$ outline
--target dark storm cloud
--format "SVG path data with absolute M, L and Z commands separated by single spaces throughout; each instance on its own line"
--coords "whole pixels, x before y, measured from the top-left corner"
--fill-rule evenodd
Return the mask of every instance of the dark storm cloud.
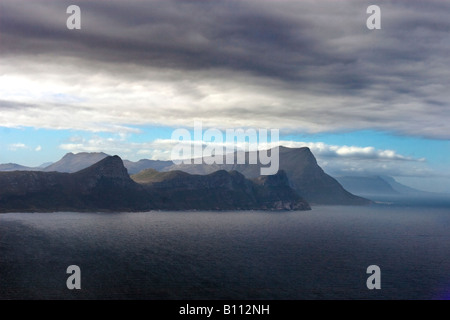
M 135 63 L 154 66 L 193 69 L 224 68 L 242 71 L 246 70 L 265 76 L 300 81 L 310 79 L 309 69 L 333 64 L 342 65 L 350 65 L 356 61 L 355 57 L 337 54 L 329 51 L 323 41 L 316 38 L 311 30 L 316 27 L 300 15 L 284 17 L 281 13 L 271 12 L 275 9 L 283 11 L 283 2 L 277 3 L 249 1 L 77 1 L 82 10 L 82 32 L 70 32 L 65 27 L 65 8 L 72 2 L 57 1 L 5 1 L 2 8 L 5 13 L 0 23 L 4 41 L 2 51 L 14 53 L 40 54 L 44 53 L 73 55 L 87 59 L 117 62 L 128 62 L 132 59 Z M 354 86 L 359 77 L 350 77 L 350 86 Z M 296 7 L 300 14 L 303 7 L 301 2 Z
M 450 4 L 439 1 L 376 1 L 382 9 L 382 30 L 371 31 L 366 28 L 366 9 L 373 1 L 251 1 L 186 1 L 182 0 L 140 1 L 30 1 L 2 0 L 0 22 L 1 56 L 4 60 L 20 57 L 29 61 L 37 58 L 58 61 L 65 57 L 74 57 L 73 66 L 89 65 L 93 73 L 101 69 L 125 81 L 135 79 L 138 73 L 156 69 L 177 71 L 177 79 L 183 71 L 188 85 L 178 83 L 175 91 L 189 94 L 193 101 L 201 102 L 209 93 L 203 93 L 194 85 L 203 78 L 207 81 L 214 79 L 239 85 L 254 86 L 254 93 L 264 94 L 263 102 L 246 105 L 230 104 L 219 107 L 213 113 L 231 120 L 244 116 L 266 123 L 272 120 L 295 129 L 295 120 L 309 132 L 371 128 L 429 137 L 448 138 L 447 124 L 450 119 L 448 108 L 449 94 L 444 86 L 450 82 L 449 61 Z M 80 5 L 82 13 L 82 30 L 67 30 L 65 9 L 71 4 Z M 183 111 L 177 105 L 172 113 L 164 109 L 164 119 L 179 118 Z M 195 117 L 197 111 L 211 106 L 200 106 L 194 110 L 186 106 L 185 113 Z M 124 65 L 136 65 L 139 71 L 129 71 Z M 231 91 L 226 100 L 233 100 L 236 91 Z

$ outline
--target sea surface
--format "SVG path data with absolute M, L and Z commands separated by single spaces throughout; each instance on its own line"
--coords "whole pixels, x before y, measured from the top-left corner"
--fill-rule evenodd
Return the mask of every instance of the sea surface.
M 282 212 L 241 211 L 237 212 L 165 212 L 119 213 L 13 213 L 0 215 L 0 299 L 268 299 L 272 300 L 325 299 L 450 299 L 450 208 L 437 208 L 373 205 L 366 207 L 330 206 L 315 206 L 312 211 Z M 67 269 L 72 264 L 81 268 L 81 290 L 70 290 L 66 287 Z M 381 271 L 381 289 L 369 290 L 366 285 L 367 269 L 371 265 L 378 265 Z

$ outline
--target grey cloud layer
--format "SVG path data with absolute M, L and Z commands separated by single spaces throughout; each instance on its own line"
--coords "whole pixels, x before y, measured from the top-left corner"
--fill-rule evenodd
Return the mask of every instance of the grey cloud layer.
M 450 80 L 449 62 L 450 42 L 450 4 L 439 1 L 377 1 L 382 9 L 382 30 L 370 31 L 365 27 L 367 1 L 223 1 L 76 1 L 82 11 L 82 31 L 68 31 L 65 27 L 67 1 L 32 1 L 2 0 L 0 25 L 1 59 L 6 63 L 17 64 L 9 72 L 24 76 L 58 78 L 58 65 L 71 59 L 72 81 L 81 86 L 85 83 L 99 88 L 96 99 L 80 105 L 89 111 L 78 113 L 74 123 L 90 122 L 92 118 L 114 125 L 134 125 L 144 123 L 143 119 L 163 125 L 190 125 L 193 118 L 200 118 L 210 125 L 268 126 L 272 124 L 296 131 L 318 132 L 374 128 L 405 134 L 447 139 L 450 135 L 447 125 L 450 121 L 448 84 Z M 144 93 L 155 87 L 168 88 L 171 93 L 155 98 L 135 92 L 123 96 L 130 100 L 128 117 L 116 113 L 120 106 L 107 99 L 115 86 L 106 84 L 104 78 L 113 77 L 123 86 L 141 86 Z M 47 71 L 36 71 L 37 67 L 25 69 L 20 61 L 32 61 L 39 56 L 39 64 L 47 64 Z M 17 95 L 0 104 L 0 108 L 32 102 L 21 100 Z M 83 98 L 97 94 L 83 87 L 73 95 Z M 0 120 L 14 122 L 13 112 L 10 117 Z M 101 80 L 92 76 L 98 73 L 105 75 Z M 81 107 L 72 101 L 67 101 L 68 106 Z M 116 111 L 103 108 L 110 103 Z M 26 112 L 20 106 L 17 112 Z

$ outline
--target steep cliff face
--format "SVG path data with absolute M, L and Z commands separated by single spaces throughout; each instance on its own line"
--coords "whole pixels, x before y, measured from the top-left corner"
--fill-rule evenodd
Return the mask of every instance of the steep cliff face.
M 136 185 L 133 180 L 129 176 L 127 170 L 124 166 L 122 161 L 118 156 L 108 157 L 95 164 L 88 168 L 72 174 L 71 178 L 79 185 L 77 186 L 86 192 L 94 188 L 112 186 L 122 188 L 128 188 L 135 189 Z
M 268 208 L 294 210 L 309 210 L 311 209 L 309 205 L 295 190 L 290 187 L 288 178 L 284 171 L 280 170 L 276 175 L 263 176 L 253 179 L 253 181 L 257 187 L 257 193 L 259 202 Z
M 104 159 L 90 167 L 76 173 L 70 175 L 78 193 L 81 194 L 83 203 L 88 207 L 99 207 L 114 211 L 128 211 L 145 210 L 153 208 L 152 197 L 138 184 L 131 179 L 121 159 L 117 156 L 113 156 Z
M 370 200 L 353 195 L 342 187 L 337 180 L 325 173 L 319 165 L 309 148 L 286 148 L 282 147 L 280 150 L 280 169 L 285 170 L 292 187 L 301 195 L 311 203 L 316 204 L 341 205 L 358 205 L 369 204 Z

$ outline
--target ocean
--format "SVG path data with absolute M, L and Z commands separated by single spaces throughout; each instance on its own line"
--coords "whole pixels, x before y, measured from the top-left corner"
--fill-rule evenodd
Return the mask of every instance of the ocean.
M 315 299 L 450 299 L 450 209 L 445 207 L 436 208 L 378 205 L 366 207 L 340 206 L 316 206 L 310 211 L 284 212 L 243 211 L 235 212 L 168 212 L 116 213 L 13 213 L 0 215 L 0 299 L 237 299 L 292 300 Z M 69 290 L 65 284 L 69 276 L 66 272 L 69 265 L 78 265 L 81 271 L 81 290 Z M 367 268 L 372 265 L 380 266 L 380 289 L 369 290 L 366 284 L 368 277 Z

